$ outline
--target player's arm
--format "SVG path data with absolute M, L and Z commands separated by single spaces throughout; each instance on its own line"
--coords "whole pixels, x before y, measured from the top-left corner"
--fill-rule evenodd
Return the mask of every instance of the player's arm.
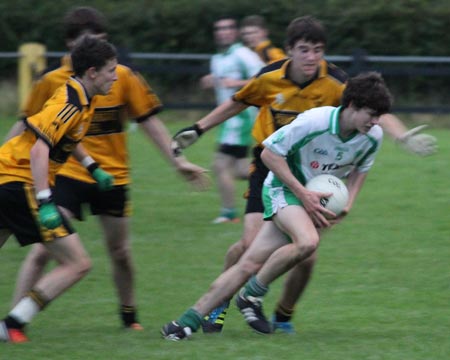
M 24 131 L 26 127 L 24 121 L 22 120 L 18 120 L 11 128 L 8 133 L 5 137 L 4 142 L 5 142 L 14 137 L 20 134 Z
M 356 198 L 360 191 L 367 177 L 367 172 L 358 172 L 357 170 L 353 170 L 349 175 L 346 183 L 349 194 L 349 200 L 346 207 L 344 209 L 343 213 L 348 213 L 352 207 Z
M 431 155 L 437 151 L 437 140 L 433 135 L 419 133 L 428 125 L 421 125 L 410 130 L 403 124 L 401 120 L 392 114 L 385 114 L 380 117 L 380 124 L 385 132 L 398 142 L 403 148 L 412 153 L 421 156 L 426 156 Z
M 90 156 L 81 143 L 79 143 L 75 148 L 72 153 L 73 156 L 89 171 L 92 176 L 96 181 L 98 186 L 101 191 L 107 191 L 113 189 L 114 179 L 113 175 L 112 175 L 100 168 L 99 164 Z
M 173 136 L 174 143 L 172 146 L 174 150 L 186 148 L 196 142 L 203 133 L 216 126 L 222 123 L 233 116 L 237 115 L 249 106 L 249 105 L 230 99 L 218 106 L 208 114 L 193 125 L 180 130 Z
M 152 140 L 169 163 L 188 181 L 198 190 L 203 190 L 209 187 L 210 180 L 206 174 L 207 170 L 190 162 L 183 156 L 174 156 L 172 148 L 170 135 L 166 127 L 157 116 L 150 116 L 139 124 L 148 137 Z
M 349 193 L 349 198 L 348 202 L 346 206 L 338 217 L 334 219 L 329 220 L 331 225 L 339 224 L 345 216 L 349 213 L 364 183 L 367 176 L 367 172 L 358 172 L 355 168 L 350 174 L 347 179 L 346 185 Z
M 56 205 L 53 201 L 52 194 L 48 181 L 49 163 L 49 145 L 42 140 L 38 138 L 36 142 L 33 146 L 30 152 L 30 163 L 37 201 L 38 201 L 39 209 L 38 214 L 40 223 L 45 227 L 52 230 L 62 224 L 62 218 L 57 209 Z
M 38 193 L 45 190 L 49 190 L 50 188 L 48 180 L 49 164 L 49 146 L 42 139 L 38 138 L 36 142 L 31 149 L 30 154 L 30 163 L 34 185 L 36 193 Z
M 335 217 L 335 214 L 321 205 L 320 200 L 323 197 L 328 197 L 332 195 L 332 193 L 323 193 L 307 190 L 297 179 L 292 173 L 285 158 L 275 153 L 266 147 L 261 154 L 261 158 L 264 163 L 275 175 L 281 182 L 289 188 L 298 199 L 302 201 L 303 206 L 315 224 L 320 227 L 327 227 L 331 225 L 325 217 L 325 213 L 331 217 Z

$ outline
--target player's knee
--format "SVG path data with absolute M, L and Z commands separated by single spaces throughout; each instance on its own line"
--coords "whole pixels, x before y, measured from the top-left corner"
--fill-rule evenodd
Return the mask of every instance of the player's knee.
M 44 268 L 49 261 L 50 261 L 51 257 L 50 253 L 44 248 L 43 247 L 39 247 L 32 250 L 27 258 L 28 261 L 32 261 L 34 264 L 40 268 Z
M 71 266 L 73 274 L 75 278 L 80 279 L 84 277 L 89 273 L 92 268 L 92 263 L 91 259 L 87 256 L 85 256 L 77 259 L 77 261 Z
M 110 250 L 110 255 L 114 263 L 118 264 L 121 266 L 127 266 L 131 264 L 131 255 L 130 250 L 128 246 L 118 246 L 111 249 Z
M 319 242 L 319 237 L 317 236 L 313 236 L 308 239 L 301 241 L 295 243 L 295 252 L 294 256 L 298 261 L 302 261 L 309 258 L 314 254 L 317 249 Z
M 257 273 L 262 266 L 262 263 L 257 262 L 247 258 L 242 260 L 243 261 L 239 261 L 238 265 L 241 273 L 247 277 L 248 278 Z

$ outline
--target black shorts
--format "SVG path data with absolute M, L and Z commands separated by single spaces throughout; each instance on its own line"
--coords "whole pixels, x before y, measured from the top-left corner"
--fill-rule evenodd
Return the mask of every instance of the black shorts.
M 38 211 L 38 207 L 33 186 L 22 182 L 12 182 L 0 185 L 0 229 L 6 229 L 12 232 L 21 246 L 25 246 L 35 243 L 52 241 L 58 238 L 67 236 L 75 232 L 67 219 L 61 214 L 63 221 L 62 225 L 52 230 L 39 226 Z
M 224 144 L 220 144 L 216 152 L 220 152 L 231 156 L 237 159 L 247 158 L 249 150 L 249 146 L 233 145 Z
M 253 150 L 254 157 L 250 165 L 249 182 L 249 188 L 244 196 L 247 200 L 246 206 L 245 213 L 264 213 L 264 208 L 262 198 L 262 190 L 264 181 L 269 171 L 269 170 L 264 164 L 261 159 L 261 153 L 263 148 L 259 147 L 255 147 Z
M 107 215 L 117 217 L 125 217 L 129 216 L 131 212 L 127 186 L 123 185 L 119 186 L 114 186 L 113 190 L 105 191 L 100 191 L 96 183 L 88 183 L 63 176 L 57 174 L 55 183 L 54 196 L 55 201 L 58 205 L 70 210 L 75 217 L 79 220 L 83 220 L 83 204 L 88 204 L 92 215 Z

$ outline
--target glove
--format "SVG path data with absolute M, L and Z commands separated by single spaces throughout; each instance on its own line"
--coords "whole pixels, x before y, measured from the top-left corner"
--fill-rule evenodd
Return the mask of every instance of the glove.
M 414 154 L 421 156 L 428 156 L 434 154 L 437 150 L 437 141 L 435 137 L 431 135 L 427 134 L 417 134 L 429 125 L 420 125 L 408 131 L 398 139 L 398 141 L 404 149 Z
M 39 220 L 42 225 L 48 229 L 54 229 L 62 224 L 62 218 L 58 210 L 50 196 L 49 198 L 42 200 L 38 200 L 39 204 Z
M 198 124 L 194 124 L 193 126 L 187 127 L 182 129 L 176 133 L 173 137 L 174 142 L 176 142 L 178 146 L 176 146 L 172 145 L 172 149 L 184 149 L 188 147 L 197 141 L 199 137 L 203 134 L 203 130 L 199 128 Z
M 88 170 L 96 181 L 100 191 L 107 191 L 112 189 L 113 187 L 114 177 L 109 173 L 103 170 L 99 167 L 98 163 L 93 163 L 87 167 Z

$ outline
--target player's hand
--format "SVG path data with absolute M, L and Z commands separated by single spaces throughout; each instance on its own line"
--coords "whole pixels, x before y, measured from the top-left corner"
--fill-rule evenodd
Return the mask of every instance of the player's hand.
M 42 225 L 48 229 L 54 229 L 62 224 L 62 218 L 55 204 L 50 197 L 47 199 L 39 201 L 39 220 Z
M 322 206 L 321 201 L 322 198 L 327 198 L 333 195 L 332 193 L 325 193 L 314 191 L 305 190 L 307 191 L 303 192 L 299 198 L 302 202 L 304 208 L 311 218 L 316 227 L 321 228 L 326 228 L 331 226 L 329 219 L 333 219 L 337 216 L 331 211 Z
M 437 150 L 437 140 L 434 136 L 427 134 L 420 134 L 421 131 L 429 125 L 420 125 L 408 131 L 399 138 L 398 141 L 406 150 L 414 154 L 421 156 L 428 156 L 434 154 Z
M 114 178 L 111 174 L 103 170 L 99 167 L 97 167 L 97 168 L 93 170 L 91 174 L 94 179 L 96 180 L 98 188 L 102 191 L 107 191 L 112 189 L 113 188 Z
M 111 174 L 103 170 L 99 167 L 92 172 L 92 176 L 96 181 L 100 191 L 107 191 L 112 189 L 113 188 L 114 178 Z
M 328 219 L 331 226 L 338 224 L 348 215 L 349 211 L 349 209 L 348 208 L 344 208 L 342 211 L 336 218 L 332 219 Z
M 195 190 L 200 191 L 204 191 L 209 189 L 211 185 L 211 180 L 207 173 L 207 170 L 199 166 L 189 162 L 185 160 L 180 159 L 177 164 L 177 169 L 180 174 L 188 181 Z
M 188 147 L 197 141 L 199 137 L 203 134 L 203 130 L 199 128 L 200 127 L 196 124 L 193 125 L 179 130 L 173 137 L 173 141 L 179 146 L 175 146 L 175 148 L 182 149 L 184 149 Z M 174 144 L 172 144 L 172 149 L 174 149 Z

